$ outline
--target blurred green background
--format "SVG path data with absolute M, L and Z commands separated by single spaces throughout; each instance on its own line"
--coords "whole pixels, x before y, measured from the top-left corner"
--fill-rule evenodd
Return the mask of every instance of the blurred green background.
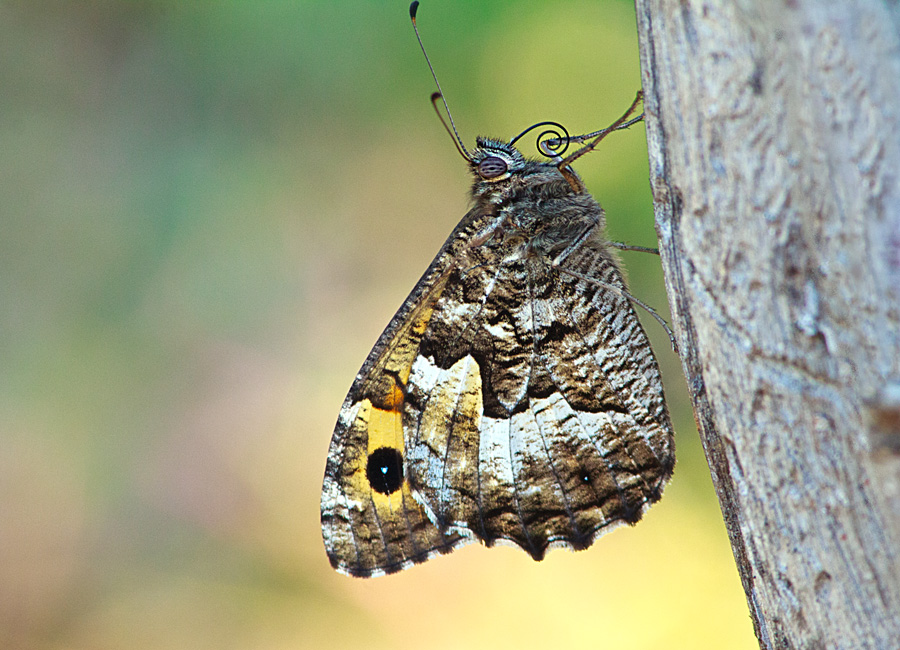
M 0 528 L 0 647 L 29 649 L 598 647 L 621 648 L 755 648 L 750 621 L 685 395 L 679 365 L 658 325 L 646 320 L 663 368 L 678 435 L 679 463 L 667 495 L 635 529 L 619 529 L 584 553 L 553 552 L 539 565 L 518 549 L 470 546 L 396 576 L 366 581 L 336 575 L 327 564 L 319 533 L 319 490 L 331 431 L 345 392 L 375 339 L 467 207 L 468 173 L 429 105 L 432 81 L 409 24 L 406 0 L 386 2 L 0 2 Z M 538 120 L 560 120 L 574 133 L 603 128 L 622 113 L 640 85 L 634 15 L 630 2 L 459 2 L 424 0 L 418 22 L 465 142 L 480 134 L 508 138 Z M 607 210 L 613 239 L 655 245 L 643 125 L 610 138 L 576 166 Z M 633 293 L 666 311 L 657 257 L 625 252 Z

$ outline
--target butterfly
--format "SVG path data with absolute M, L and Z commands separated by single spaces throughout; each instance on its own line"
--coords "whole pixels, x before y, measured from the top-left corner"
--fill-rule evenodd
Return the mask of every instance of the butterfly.
M 605 236 L 605 215 L 568 162 L 598 143 L 602 135 L 567 160 L 554 153 L 548 161 L 526 158 L 512 141 L 478 138 L 471 153 L 456 139 L 473 175 L 472 208 L 461 220 L 379 338 L 356 377 L 341 408 L 328 453 L 321 500 L 322 533 L 329 561 L 337 571 L 362 578 L 392 573 L 474 541 L 514 544 L 540 561 L 549 548 L 586 549 L 599 536 L 621 524 L 635 524 L 661 493 L 674 468 L 674 439 L 657 362 L 633 308 L 612 246 Z M 538 143 L 543 154 L 561 141 Z M 605 132 L 621 128 L 628 113 Z

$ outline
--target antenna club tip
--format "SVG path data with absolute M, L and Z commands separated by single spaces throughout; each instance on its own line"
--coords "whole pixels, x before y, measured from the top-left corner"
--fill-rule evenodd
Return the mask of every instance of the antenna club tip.
M 417 10 L 419 5 L 419 0 L 415 0 L 410 4 L 409 11 L 411 20 L 415 21 L 416 17 Z
M 431 96 L 431 101 L 434 102 L 439 99 L 443 97 L 441 92 L 433 92 Z

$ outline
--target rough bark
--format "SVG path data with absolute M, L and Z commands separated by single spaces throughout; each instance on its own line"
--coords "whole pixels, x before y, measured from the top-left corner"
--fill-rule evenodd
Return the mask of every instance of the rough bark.
M 900 648 L 900 48 L 898 4 L 869 0 L 817 3 L 806 0 L 636 0 L 652 183 L 662 258 L 675 327 L 700 431 L 761 648 Z

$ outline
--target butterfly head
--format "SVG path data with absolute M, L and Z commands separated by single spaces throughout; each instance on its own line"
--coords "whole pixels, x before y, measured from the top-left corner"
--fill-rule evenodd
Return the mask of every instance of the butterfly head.
M 517 196 L 528 187 L 547 187 L 547 183 L 555 185 L 561 182 L 568 186 L 567 180 L 553 159 L 545 162 L 525 157 L 512 142 L 480 137 L 476 141 L 477 147 L 466 156 L 474 178 L 472 194 L 476 201 L 485 201 L 489 204 L 499 205 L 504 203 L 512 197 Z M 578 182 L 578 187 L 569 190 L 579 191 L 583 189 L 577 176 L 572 170 L 566 170 Z
M 477 181 L 492 183 L 503 181 L 525 168 L 526 162 L 525 158 L 513 145 L 497 140 L 478 137 L 477 142 L 477 148 L 471 153 L 470 164 Z

